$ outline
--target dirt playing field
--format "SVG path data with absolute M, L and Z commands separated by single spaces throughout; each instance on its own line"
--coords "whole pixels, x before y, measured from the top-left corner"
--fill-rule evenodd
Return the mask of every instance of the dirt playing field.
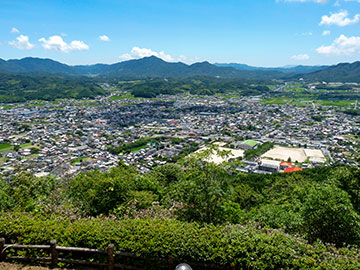
M 312 161 L 316 162 L 325 163 L 326 161 L 326 159 L 324 155 L 321 150 L 315 149 L 304 149 L 304 151 L 307 157 L 309 157 L 309 160 Z
M 308 158 L 310 162 L 311 161 L 325 163 L 326 159 L 321 150 L 315 149 L 294 148 L 290 148 L 286 147 L 276 146 L 276 147 L 270 150 L 261 156 L 261 158 L 269 158 L 277 160 L 287 161 L 290 158 L 292 162 L 301 162 L 299 163 L 305 162 Z
M 205 160 L 208 162 L 212 162 L 218 165 L 233 158 L 243 157 L 244 156 L 244 152 L 243 150 L 239 150 L 218 146 L 220 151 L 230 151 L 230 154 L 227 156 L 222 156 L 218 155 L 215 151 L 210 155 L 208 159 Z M 205 150 L 209 148 L 205 147 L 201 149 L 200 149 L 194 153 L 200 153 Z
M 284 161 L 286 161 L 290 158 L 292 162 L 305 162 L 307 158 L 305 153 L 303 149 L 301 148 L 291 148 L 276 146 L 276 147 L 270 150 L 261 156 L 263 158 L 267 157 L 268 158 L 276 159 Z

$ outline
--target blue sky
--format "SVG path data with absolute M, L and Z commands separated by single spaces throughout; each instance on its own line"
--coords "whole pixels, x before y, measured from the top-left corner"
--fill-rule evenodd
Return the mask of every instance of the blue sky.
M 200 61 L 245 63 L 250 65 L 265 66 L 331 64 L 360 60 L 360 0 L 0 0 L 0 58 L 7 59 L 22 58 L 27 56 L 49 58 L 69 64 L 112 63 L 151 55 L 155 55 L 169 61 L 179 61 L 190 63 Z

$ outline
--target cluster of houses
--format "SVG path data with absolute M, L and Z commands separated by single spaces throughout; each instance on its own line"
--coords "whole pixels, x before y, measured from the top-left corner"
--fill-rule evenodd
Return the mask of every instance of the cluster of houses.
M 262 103 L 258 98 L 251 97 L 231 98 L 216 96 L 205 97 L 185 95 L 161 96 L 155 99 L 111 99 L 111 97 L 101 97 L 88 101 L 61 100 L 56 103 L 44 102 L 40 105 L 30 102 L 13 106 L 0 106 L 0 145 L 22 146 L 15 151 L 14 147 L 0 151 L 0 175 L 11 175 L 16 169 L 21 168 L 39 176 L 52 175 L 59 177 L 75 175 L 80 172 L 95 169 L 105 170 L 115 166 L 122 160 L 125 164 L 137 166 L 140 171 L 146 172 L 155 166 L 163 164 L 175 156 L 180 154 L 191 145 L 197 144 L 200 148 L 212 142 L 221 141 L 236 149 L 247 150 L 255 147 L 254 141 L 261 143 L 270 141 L 281 146 L 320 149 L 330 158 L 329 163 L 340 162 L 346 164 L 358 165 L 354 157 L 359 148 L 359 142 L 348 137 L 359 132 L 359 117 L 346 114 L 339 108 L 315 106 L 270 105 Z M 110 153 L 108 148 L 129 144 L 144 137 L 181 138 L 178 142 L 165 140 L 119 155 Z M 249 172 L 263 171 L 268 172 L 294 170 L 291 164 L 285 170 L 283 165 L 263 167 L 256 161 L 256 170 L 254 162 L 248 161 L 245 168 Z

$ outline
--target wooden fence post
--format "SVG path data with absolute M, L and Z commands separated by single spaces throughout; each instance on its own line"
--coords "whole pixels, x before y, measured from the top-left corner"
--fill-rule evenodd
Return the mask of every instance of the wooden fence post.
M 56 248 L 56 242 L 57 244 L 56 240 L 51 240 L 50 243 L 50 249 L 51 259 L 51 263 L 50 268 L 56 268 L 57 266 L 58 258 L 58 254 Z
M 114 268 L 115 261 L 114 256 L 114 244 L 109 244 L 108 247 L 107 251 L 108 255 L 108 270 L 113 270 Z
M 173 257 L 172 255 L 168 255 L 168 262 L 171 267 L 173 267 L 174 262 Z
M 0 238 L 0 262 L 5 260 L 5 249 L 4 251 L 5 247 L 5 238 Z

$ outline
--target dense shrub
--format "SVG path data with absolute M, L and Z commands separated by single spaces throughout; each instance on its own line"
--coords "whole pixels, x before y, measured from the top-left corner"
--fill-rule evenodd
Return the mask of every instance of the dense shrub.
M 346 244 L 359 244 L 360 236 L 360 218 L 354 209 L 349 198 L 349 195 L 344 191 L 336 187 L 327 185 L 313 185 L 305 198 L 303 211 L 304 224 L 302 227 L 305 231 L 309 240 L 312 241 L 319 239 L 326 242 L 333 243 L 339 246 Z
M 212 163 L 204 162 L 197 158 L 189 158 L 178 164 L 169 164 L 153 169 L 149 174 L 140 175 L 135 168 L 121 164 L 107 172 L 93 171 L 81 174 L 71 179 L 36 178 L 28 174 L 15 175 L 8 181 L 0 181 L 0 211 L 18 211 L 44 215 L 50 217 L 55 214 L 64 218 L 108 216 L 119 218 L 158 218 L 175 219 L 185 222 L 196 222 L 205 225 L 210 223 L 218 225 L 231 224 L 256 224 L 269 229 L 280 229 L 292 235 L 300 235 L 313 242 L 319 240 L 341 246 L 345 245 L 360 246 L 360 223 L 359 219 L 360 191 L 360 172 L 358 168 L 341 166 L 312 169 L 290 174 L 256 175 L 246 175 L 236 172 L 230 165 L 218 166 Z
M 75 203 L 86 213 L 90 215 L 108 214 L 111 210 L 115 209 L 128 200 L 129 200 L 130 191 L 136 189 L 135 182 L 137 175 L 136 171 L 134 169 L 125 167 L 117 167 L 105 173 L 102 173 L 98 171 L 83 173 L 76 177 L 71 179 L 69 192 Z
M 50 239 L 57 239 L 59 245 L 98 248 L 105 249 L 109 242 L 114 242 L 116 250 L 131 252 L 143 257 L 165 257 L 170 254 L 174 257 L 175 261 L 200 262 L 208 262 L 222 265 L 237 264 L 240 269 L 336 269 L 358 269 L 360 265 L 359 251 L 355 249 L 349 249 L 343 248 L 339 249 L 317 242 L 311 245 L 301 238 L 288 235 L 279 230 L 264 229 L 251 225 L 244 226 L 236 225 L 223 225 L 219 226 L 180 222 L 175 220 L 143 219 L 108 220 L 99 218 L 74 220 L 47 218 L 18 213 L 14 214 L 2 213 L 0 217 L 0 237 L 5 237 L 8 241 L 26 244 L 48 244 Z M 151 265 L 145 265 L 146 269 L 151 269 Z

